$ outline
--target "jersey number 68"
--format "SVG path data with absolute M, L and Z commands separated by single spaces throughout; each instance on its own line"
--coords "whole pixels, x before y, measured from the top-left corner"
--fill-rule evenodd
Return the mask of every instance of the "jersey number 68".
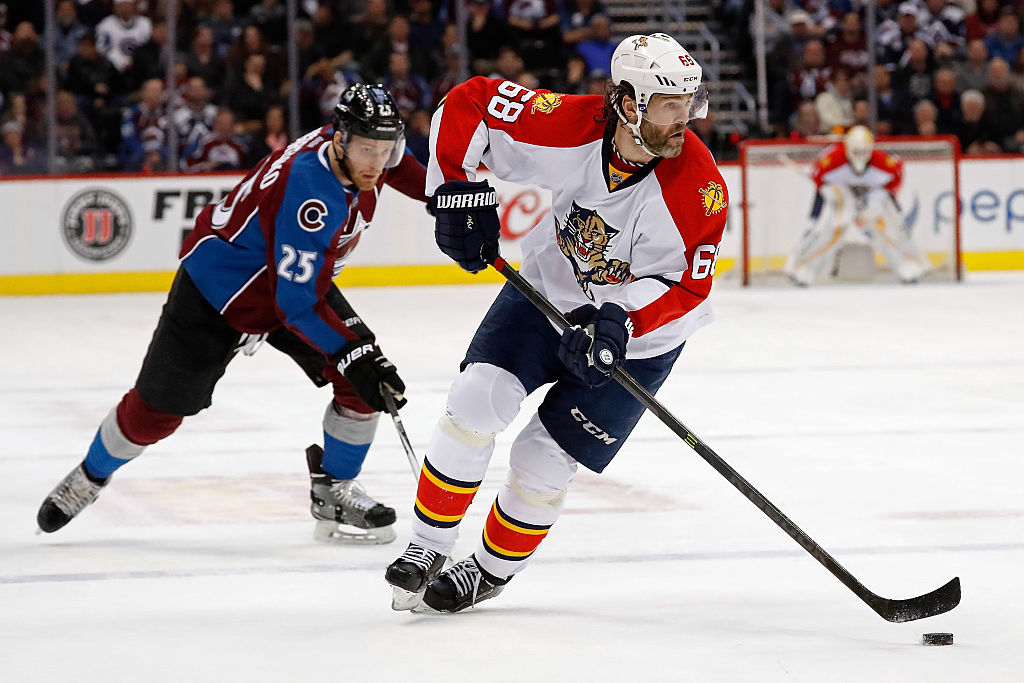
M 509 123 L 515 122 L 524 108 L 524 104 L 536 95 L 536 91 L 528 89 L 524 86 L 505 80 L 496 88 L 501 95 L 494 95 L 488 103 L 487 112 L 496 118 Z

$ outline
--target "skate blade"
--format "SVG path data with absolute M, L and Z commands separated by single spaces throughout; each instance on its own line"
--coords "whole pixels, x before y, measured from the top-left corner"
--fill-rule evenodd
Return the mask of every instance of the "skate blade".
M 394 541 L 397 535 L 392 526 L 381 527 L 364 530 L 349 526 L 343 526 L 331 521 L 318 521 L 314 530 L 314 540 L 321 543 L 339 545 L 377 545 L 386 544 Z
M 393 587 L 392 604 L 393 611 L 415 611 L 422 603 L 423 592 L 416 593 L 397 587 Z
M 437 610 L 433 608 L 421 601 L 420 604 L 410 610 L 414 614 L 437 615 L 443 615 L 449 613 Z

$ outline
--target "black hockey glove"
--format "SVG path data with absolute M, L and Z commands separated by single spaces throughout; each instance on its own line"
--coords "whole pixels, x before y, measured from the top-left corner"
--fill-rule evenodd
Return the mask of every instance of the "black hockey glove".
M 376 344 L 361 340 L 355 340 L 346 345 L 334 358 L 338 369 L 346 378 L 359 398 L 370 407 L 380 412 L 387 410 L 381 390 L 382 383 L 389 387 L 399 408 L 408 403 L 404 397 L 405 385 L 399 376 L 393 363 L 386 358 Z
M 441 251 L 457 262 L 463 269 L 473 273 L 486 269 L 488 264 L 481 256 L 485 244 L 491 245 L 496 253 L 500 230 L 500 224 L 497 212 L 498 203 L 496 193 L 486 180 L 476 182 L 453 180 L 440 185 L 428 201 L 427 210 L 435 219 L 435 236 L 437 244 Z
M 614 303 L 606 302 L 598 309 L 588 304 L 569 313 L 567 317 L 574 325 L 565 329 L 562 334 L 558 351 L 558 357 L 570 372 L 590 387 L 599 387 L 608 382 L 613 369 L 625 359 L 626 346 L 633 329 L 632 322 L 624 309 Z

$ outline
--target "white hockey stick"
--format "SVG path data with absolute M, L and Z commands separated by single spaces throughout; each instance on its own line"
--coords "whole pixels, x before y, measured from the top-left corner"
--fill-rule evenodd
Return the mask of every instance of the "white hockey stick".
M 789 169 L 807 179 L 811 179 L 812 175 L 809 170 L 782 152 L 776 154 L 776 159 Z

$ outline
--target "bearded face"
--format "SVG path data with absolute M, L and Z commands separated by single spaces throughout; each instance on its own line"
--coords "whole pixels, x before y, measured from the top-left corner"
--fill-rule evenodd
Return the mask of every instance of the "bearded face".
M 645 144 L 650 151 L 659 157 L 668 158 L 675 158 L 681 153 L 686 126 L 686 123 L 676 123 L 668 125 L 657 125 L 645 119 L 641 121 L 640 130 Z

